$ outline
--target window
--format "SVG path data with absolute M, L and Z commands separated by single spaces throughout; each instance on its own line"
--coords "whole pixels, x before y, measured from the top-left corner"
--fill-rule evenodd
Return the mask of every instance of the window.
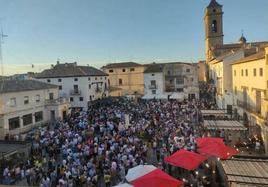
M 156 90 L 152 90 L 152 94 L 156 94 Z
M 123 80 L 121 79 L 119 79 L 119 85 L 122 85 L 123 84 Z
M 79 97 L 79 101 L 83 101 L 83 97 Z
M 41 111 L 37 112 L 35 114 L 35 122 L 39 122 L 43 120 L 43 112 Z
M 22 117 L 23 121 L 23 126 L 25 126 L 31 124 L 32 124 L 32 114 L 28 114 L 26 115 L 25 115 Z
M 176 84 L 184 84 L 184 78 L 182 77 L 178 77 L 176 80 Z
M 245 75 L 244 74 L 243 68 L 241 71 L 241 76 Z
M 212 32 L 217 33 L 217 22 L 218 21 L 214 20 L 212 22 L 211 29 L 212 27 Z
M 190 71 L 190 69 L 186 69 L 186 72 L 189 73 Z
M 125 72 L 125 69 L 122 69 L 122 72 Z
M 24 104 L 29 104 L 29 96 L 24 96 Z
M 91 89 L 91 84 L 89 84 L 89 89 Z
M 79 85 L 73 85 L 74 91 L 74 93 L 79 93 L 78 86 Z
M 50 93 L 49 94 L 49 100 L 53 100 L 54 98 L 54 93 L 52 92 Z
M 130 72 L 135 71 L 135 68 L 130 68 Z
M 167 71 L 167 74 L 170 75 L 170 71 Z
M 49 79 L 47 79 L 47 82 L 51 82 L 51 80 Z
M 173 84 L 173 80 L 172 79 L 168 81 L 170 82 L 168 83 Z
M 62 82 L 62 79 L 58 79 L 58 82 Z
M 95 81 L 96 80 L 99 78 L 95 77 Z
M 191 82 L 195 81 L 194 80 L 194 78 L 191 78 Z
M 156 80 L 151 80 L 151 85 L 156 85 Z
M 89 76 L 88 79 L 89 82 L 91 80 Z
M 183 88 L 177 88 L 177 92 L 183 92 Z
M 234 76 L 236 76 L 236 70 L 234 70 Z
M 62 86 L 60 84 L 59 89 L 60 90 L 62 90 Z
M 235 85 L 235 94 L 237 94 L 237 87 Z
M 255 77 L 257 73 L 256 68 L 254 68 L 253 73 L 253 74 Z
M 14 117 L 16 118 L 12 118 L 8 120 L 9 122 L 9 130 L 12 130 L 20 127 L 20 118 L 18 117 Z
M 245 72 L 245 76 L 248 76 L 248 69 L 246 69 Z
M 36 101 L 37 103 L 40 102 L 40 95 L 36 95 Z
M 109 73 L 113 73 L 114 72 L 112 68 L 111 70 L 110 68 Z
M 263 76 L 263 68 L 260 68 L 259 71 L 259 75 L 262 76 Z
M 16 98 L 10 98 L 10 106 L 12 107 L 16 106 Z
M 102 80 L 102 77 L 100 77 L 100 80 Z
M 74 78 L 74 81 L 78 81 L 78 78 Z
M 89 100 L 92 101 L 92 96 L 90 94 Z
M 108 77 L 105 77 L 105 81 L 107 78 Z
M 154 76 L 156 74 L 151 74 L 151 76 Z
M 73 97 L 70 97 L 70 102 L 73 102 Z

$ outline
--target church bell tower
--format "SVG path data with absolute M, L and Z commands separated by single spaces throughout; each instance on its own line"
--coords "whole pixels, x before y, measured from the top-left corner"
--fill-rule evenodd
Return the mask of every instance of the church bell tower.
M 213 57 L 213 49 L 215 46 L 219 46 L 223 45 L 223 16 L 222 5 L 221 5 L 215 0 L 211 0 L 210 4 L 206 7 L 205 12 L 204 18 L 205 28 L 205 42 L 206 62 L 209 62 Z

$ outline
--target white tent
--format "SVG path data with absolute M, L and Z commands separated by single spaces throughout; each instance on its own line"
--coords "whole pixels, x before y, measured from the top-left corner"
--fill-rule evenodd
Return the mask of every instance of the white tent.
M 156 166 L 150 165 L 139 165 L 135 167 L 128 170 L 128 172 L 126 176 L 127 181 L 130 181 L 128 182 L 135 180 L 135 179 L 144 175 L 151 172 L 152 171 L 158 168 L 154 167 Z
M 184 95 L 182 94 L 176 93 L 172 93 L 170 97 L 170 99 L 174 99 L 183 100 L 184 99 Z
M 119 184 L 113 187 L 135 187 L 127 183 L 122 183 L 124 184 Z

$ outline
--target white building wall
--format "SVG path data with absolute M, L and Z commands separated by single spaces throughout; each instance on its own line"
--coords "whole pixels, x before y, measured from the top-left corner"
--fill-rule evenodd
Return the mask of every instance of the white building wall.
M 161 73 L 144 73 L 144 98 L 149 99 L 154 99 L 152 98 L 161 99 L 167 99 L 167 94 L 164 93 L 164 79 L 162 71 Z M 154 80 L 156 81 L 156 89 L 152 89 L 151 86 L 151 81 Z M 156 94 L 154 94 L 153 95 L 152 90 L 156 90 Z
M 108 88 L 108 83 L 107 76 L 89 76 L 87 77 L 64 77 L 54 78 L 36 79 L 36 80 L 60 86 L 62 86 L 62 90 L 60 90 L 60 95 L 61 97 L 65 97 L 69 99 L 71 104 L 71 107 L 81 107 L 84 109 L 82 110 L 87 110 L 89 100 L 90 101 L 92 101 L 103 97 L 104 96 L 108 96 L 108 93 L 107 88 L 105 91 L 105 82 Z M 74 89 L 74 85 L 78 85 L 79 94 L 71 94 L 71 93 Z M 96 83 L 99 83 L 99 88 L 102 90 L 99 92 L 97 92 L 96 89 L 97 88 Z M 80 101 L 80 98 L 83 98 L 83 101 Z M 58 82 L 60 78 L 61 82 Z M 101 85 L 100 81 L 101 83 L 102 81 L 102 87 Z M 74 99 L 72 100 L 72 102 L 70 98 Z M 50 82 L 47 81 L 50 80 Z M 90 87 L 88 86 L 91 85 Z

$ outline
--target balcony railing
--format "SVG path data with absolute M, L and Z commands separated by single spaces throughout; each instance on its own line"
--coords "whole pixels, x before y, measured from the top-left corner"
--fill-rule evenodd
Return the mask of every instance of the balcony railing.
M 81 90 L 75 89 L 70 91 L 70 95 L 81 95 Z
M 149 89 L 157 89 L 157 85 L 149 85 Z
M 237 100 L 237 105 L 242 108 L 248 112 L 252 113 L 262 118 L 264 117 L 261 115 L 261 109 L 256 107 L 257 106 L 253 106 L 246 102 L 239 100 Z

